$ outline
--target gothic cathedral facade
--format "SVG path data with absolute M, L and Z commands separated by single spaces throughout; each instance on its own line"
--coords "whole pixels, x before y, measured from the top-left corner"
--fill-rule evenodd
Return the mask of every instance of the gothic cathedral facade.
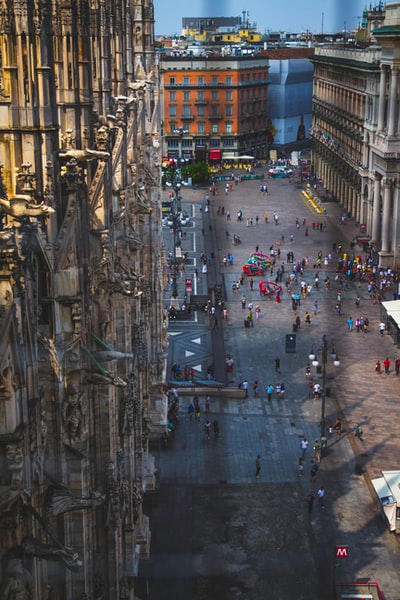
M 152 0 L 0 0 L 0 536 L 0 597 L 9 600 L 58 600 L 134 599 L 139 560 L 149 555 L 150 527 L 142 508 L 143 495 L 155 488 L 155 469 L 148 442 L 163 424 L 165 364 L 168 333 L 161 295 L 166 283 L 161 232 L 159 110 L 159 77 L 154 45 L 154 9 Z

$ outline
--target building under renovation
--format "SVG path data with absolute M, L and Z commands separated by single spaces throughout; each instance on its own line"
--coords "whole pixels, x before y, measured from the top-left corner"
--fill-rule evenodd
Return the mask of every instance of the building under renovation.
M 150 524 L 142 509 L 143 494 L 154 489 L 154 462 L 148 451 L 149 438 L 163 425 L 163 387 L 167 333 L 161 297 L 165 286 L 161 235 L 158 67 L 153 49 L 153 2 L 149 0 L 1 0 L 0 5 L 0 399 L 0 597 L 5 600 L 59 600 L 134 599 L 138 560 L 149 556 Z

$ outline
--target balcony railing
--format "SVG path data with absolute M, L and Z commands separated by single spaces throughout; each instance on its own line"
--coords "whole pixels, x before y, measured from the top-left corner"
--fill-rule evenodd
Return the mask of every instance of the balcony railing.
M 184 114 L 180 117 L 182 121 L 192 121 L 196 118 L 195 115 L 188 114 Z

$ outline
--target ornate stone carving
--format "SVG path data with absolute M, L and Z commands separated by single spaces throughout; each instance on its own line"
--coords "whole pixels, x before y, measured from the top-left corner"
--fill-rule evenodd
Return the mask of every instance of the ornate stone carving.
M 4 600 L 32 600 L 33 596 L 33 592 L 32 585 L 33 579 L 29 571 L 24 567 L 21 559 L 17 558 L 10 558 L 5 568 L 3 584 L 1 588 L 0 597 Z
M 136 323 L 132 323 L 132 345 L 135 356 L 138 360 L 138 364 L 141 369 L 147 368 L 148 362 L 148 356 L 147 345 L 145 337 L 145 325 L 142 321 L 140 324 Z
M 147 444 L 151 431 L 151 421 L 149 415 L 145 412 L 142 416 L 142 448 L 145 449 L 147 448 Z
M 120 487 L 115 472 L 115 463 L 111 460 L 106 463 L 106 487 L 109 500 L 109 505 L 107 517 L 107 524 L 110 526 L 121 527 L 121 508 Z
M 95 136 L 95 140 L 96 150 L 103 152 L 108 154 L 109 146 L 109 133 L 110 129 L 109 129 L 108 125 L 102 122 L 96 131 Z
M 71 308 L 71 318 L 73 326 L 73 338 L 80 338 L 82 331 L 82 308 L 81 303 L 75 302 Z
M 58 545 L 52 544 L 47 544 L 40 541 L 39 539 L 32 536 L 28 536 L 22 540 L 20 548 L 21 552 L 26 556 L 36 557 L 48 560 L 60 560 L 67 566 L 70 568 L 76 568 L 82 566 L 82 562 L 80 561 L 79 556 L 72 548 L 59 544 Z
M 44 460 L 47 442 L 47 434 L 48 430 L 47 421 L 47 414 L 44 405 L 43 391 L 42 389 L 38 400 L 32 400 L 31 405 L 29 419 L 29 433 L 31 456 L 32 479 L 42 482 L 43 472 Z
M 11 476 L 10 483 L 10 488 L 13 490 L 18 490 L 22 488 L 23 482 L 24 454 L 23 456 L 22 442 L 16 442 L 7 444 L 6 449 L 6 461 L 8 470 Z
M 0 376 L 0 400 L 10 400 L 14 395 L 15 391 L 17 388 L 17 383 L 14 376 L 13 367 L 11 363 L 7 363 L 1 367 Z
M 46 493 L 45 508 L 46 519 L 49 520 L 58 515 L 77 510 L 92 509 L 101 505 L 105 500 L 105 496 L 97 491 L 87 497 L 76 497 L 67 489 L 63 487 L 58 488 L 54 487 L 50 487 Z
M 60 174 L 59 178 L 61 183 L 65 185 L 69 191 L 75 191 L 80 184 L 81 186 L 84 182 L 84 174 L 83 170 L 81 166 L 79 166 L 78 162 L 75 158 L 71 158 L 66 164 L 61 167 Z
M 32 164 L 28 162 L 24 162 L 21 166 L 17 174 L 17 184 L 20 191 L 30 194 L 34 191 L 34 184 L 36 180 L 36 174 L 31 172 Z
M 58 155 L 61 160 L 65 159 L 69 161 L 73 159 L 77 161 L 77 163 L 85 163 L 90 161 L 95 160 L 107 161 L 110 157 L 109 152 L 102 151 L 89 149 L 87 148 L 82 150 L 80 149 L 71 149 L 59 149 Z
M 129 382 L 123 393 L 120 404 L 120 414 L 119 418 L 120 428 L 120 435 L 130 435 L 133 433 L 137 415 L 138 415 L 140 408 L 140 402 L 137 387 L 137 379 L 133 373 L 130 376 Z
M 25 219 L 29 217 L 33 217 L 46 216 L 55 212 L 53 208 L 47 205 L 43 202 L 36 204 L 32 201 L 32 197 L 27 195 L 17 195 L 9 199 L 0 198 L 0 206 L 6 214 L 18 220 Z

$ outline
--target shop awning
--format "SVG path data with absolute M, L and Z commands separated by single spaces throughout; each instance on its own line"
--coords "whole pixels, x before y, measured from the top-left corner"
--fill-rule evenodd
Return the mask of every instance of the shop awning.
M 387 315 L 391 317 L 396 324 L 399 329 L 400 329 L 400 300 L 394 300 L 392 301 L 386 301 L 381 303 L 383 308 L 386 310 Z
M 212 149 L 210 150 L 209 151 L 209 159 L 212 160 L 221 160 L 221 150 L 219 149 Z

